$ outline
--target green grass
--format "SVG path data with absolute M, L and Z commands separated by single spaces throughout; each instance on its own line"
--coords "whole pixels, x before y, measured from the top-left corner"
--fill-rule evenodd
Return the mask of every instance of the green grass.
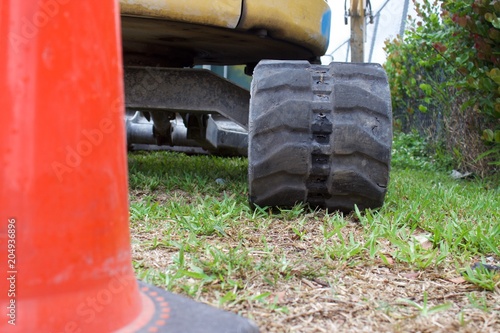
M 431 159 L 412 164 L 396 162 L 391 173 L 391 181 L 385 205 L 378 211 L 356 211 L 348 215 L 335 212 L 313 211 L 302 205 L 276 212 L 266 208 L 250 207 L 247 201 L 247 161 L 243 158 L 223 158 L 208 156 L 188 156 L 183 154 L 162 152 L 129 153 L 131 222 L 135 269 L 138 277 L 161 287 L 252 316 L 243 304 L 251 304 L 277 316 L 286 316 L 295 311 L 293 305 L 283 302 L 275 290 L 298 293 L 304 280 L 330 287 L 333 296 L 340 292 L 333 286 L 342 286 L 346 278 L 358 276 L 361 281 L 375 267 L 388 269 L 391 275 L 420 274 L 437 283 L 454 278 L 464 277 L 464 282 L 457 285 L 456 299 L 433 300 L 431 285 L 403 301 L 395 294 L 387 297 L 375 296 L 376 301 L 360 301 L 365 305 L 384 313 L 395 318 L 413 318 L 438 313 L 460 325 L 471 325 L 472 309 L 500 314 L 498 306 L 499 274 L 469 269 L 472 264 L 479 261 L 500 262 L 500 192 L 497 185 L 478 180 L 452 180 L 447 173 L 433 169 Z M 396 149 L 395 160 L 401 160 Z

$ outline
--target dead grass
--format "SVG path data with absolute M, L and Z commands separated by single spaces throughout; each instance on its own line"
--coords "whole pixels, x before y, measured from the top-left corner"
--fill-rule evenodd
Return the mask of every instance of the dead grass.
M 301 241 L 291 229 L 290 221 L 273 219 L 266 230 L 256 229 L 253 221 L 240 220 L 226 230 L 226 235 L 203 238 L 204 247 L 214 247 L 227 254 L 232 249 L 239 248 L 251 257 L 252 262 L 256 266 L 277 258 L 286 258 L 288 265 L 277 280 L 272 278 L 275 271 L 268 271 L 268 277 L 259 270 L 249 270 L 242 276 L 231 276 L 244 281 L 244 285 L 235 289 L 236 298 L 219 307 L 253 319 L 263 332 L 480 332 L 500 332 L 500 294 L 498 289 L 493 292 L 482 291 L 473 285 L 465 282 L 457 272 L 452 260 L 438 267 L 415 272 L 405 263 L 396 263 L 392 260 L 387 264 L 377 258 L 372 260 L 364 255 L 357 256 L 347 261 L 322 255 L 317 251 L 324 238 L 319 228 L 322 212 L 309 215 L 303 229 L 305 236 Z M 153 249 L 144 246 L 145 242 L 164 237 L 164 230 L 158 230 L 152 233 L 143 233 L 138 226 L 132 228 L 133 244 L 133 258 L 145 267 L 160 271 L 168 271 L 178 253 L 178 247 L 160 247 Z M 225 291 L 219 280 L 205 286 L 194 298 L 217 307 Z M 425 317 L 421 315 L 421 310 L 404 302 L 404 298 L 422 305 L 424 292 L 428 293 L 428 307 L 450 303 L 451 308 Z M 355 222 L 350 222 L 341 230 L 345 234 L 356 234 L 359 239 L 365 238 L 361 226 Z M 470 297 L 485 300 L 488 311 L 483 311 L 471 305 Z M 395 250 L 388 246 L 380 250 L 389 256 Z M 180 240 L 187 235 L 171 235 L 170 240 Z M 265 295 L 270 294 L 263 299 L 251 300 L 256 295 Z M 182 293 L 184 289 L 174 287 L 172 291 Z M 184 285 L 198 281 L 183 281 Z
M 455 157 L 459 159 L 461 171 L 473 172 L 481 177 L 484 177 L 498 171 L 498 167 L 491 166 L 492 158 L 479 158 L 480 155 L 491 149 L 487 147 L 482 139 L 481 133 L 481 129 L 485 127 L 486 121 L 485 116 L 472 107 L 461 110 L 461 106 L 466 100 L 462 97 L 457 97 L 457 102 L 450 107 L 451 114 L 445 118 L 446 135 L 446 144 L 449 152 L 455 152 Z
M 136 185 L 131 191 L 131 205 L 137 209 L 147 203 L 153 208 L 132 218 L 131 228 L 133 261 L 138 277 L 166 289 L 253 319 L 263 332 L 465 332 L 500 332 L 500 275 L 494 291 L 486 291 L 465 280 L 461 272 L 466 265 L 485 259 L 497 265 L 500 259 L 493 254 L 483 255 L 478 253 L 461 258 L 459 253 L 449 253 L 443 260 L 424 268 L 416 268 L 415 264 L 398 259 L 398 245 L 386 237 L 377 237 L 377 251 L 370 252 L 370 238 L 373 234 L 372 226 L 357 215 L 328 214 L 324 211 L 309 211 L 299 208 L 277 214 L 250 211 L 246 206 L 245 192 L 232 189 L 212 193 L 207 188 L 193 194 L 184 188 L 145 190 Z M 234 201 L 239 208 L 223 221 L 223 229 L 209 233 L 194 232 L 180 223 L 184 212 L 168 211 L 166 207 L 173 202 L 194 208 L 213 197 L 228 204 Z M 415 185 L 408 179 L 393 175 L 390 197 L 383 212 L 391 225 L 396 223 L 396 209 L 404 210 L 411 215 L 427 209 L 423 202 L 411 212 L 410 206 Z M 464 223 L 473 223 L 478 213 L 465 206 L 456 207 L 453 198 L 448 198 L 439 218 L 461 219 Z M 397 231 L 399 238 L 417 242 L 416 246 L 425 254 L 424 249 L 435 250 L 435 245 L 419 238 L 406 238 L 398 234 L 406 231 L 417 236 L 427 232 L 420 227 L 413 228 L 410 222 Z M 219 212 L 209 212 L 201 218 L 208 222 L 226 213 L 221 205 Z M 483 215 L 490 219 L 498 219 L 499 212 L 486 207 Z M 443 196 L 452 196 L 443 190 L 446 186 L 435 180 Z M 425 224 L 423 220 L 431 218 L 423 213 L 415 223 Z M 210 170 L 214 179 L 221 176 Z M 429 197 L 438 200 L 432 192 Z

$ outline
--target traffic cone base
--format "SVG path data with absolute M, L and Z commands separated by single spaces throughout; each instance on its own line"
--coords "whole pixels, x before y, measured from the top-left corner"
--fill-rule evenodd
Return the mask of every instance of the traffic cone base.
M 218 309 L 202 303 L 196 302 L 188 298 L 168 292 L 162 289 L 148 285 L 143 282 L 139 281 L 139 288 L 142 298 L 143 309 L 140 315 L 130 324 L 115 333 L 129 333 L 133 332 L 146 333 L 153 332 L 192 333 L 257 333 L 260 331 L 255 324 L 249 320 L 232 313 Z

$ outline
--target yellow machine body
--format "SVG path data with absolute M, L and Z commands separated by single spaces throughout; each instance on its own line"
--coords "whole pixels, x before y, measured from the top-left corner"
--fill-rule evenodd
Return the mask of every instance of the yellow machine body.
M 298 59 L 313 60 L 324 54 L 328 45 L 330 31 L 331 13 L 328 4 L 323 0 L 294 1 L 286 0 L 177 0 L 120 0 L 125 60 L 132 63 L 153 63 L 183 66 L 190 64 L 240 64 L 255 63 L 262 59 Z

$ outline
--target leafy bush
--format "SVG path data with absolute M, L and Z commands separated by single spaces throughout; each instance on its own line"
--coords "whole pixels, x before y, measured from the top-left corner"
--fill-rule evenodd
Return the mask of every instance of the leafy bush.
M 455 154 L 458 160 L 470 167 L 476 163 L 478 159 L 488 156 L 487 163 L 479 163 L 479 168 L 487 168 L 489 163 L 490 171 L 500 164 L 500 68 L 500 0 L 424 0 L 414 1 L 419 16 L 415 19 L 410 18 L 410 27 L 405 33 L 405 37 L 386 42 L 387 61 L 385 66 L 391 83 L 394 110 L 404 110 L 409 117 L 417 113 L 428 113 L 437 121 L 442 118 L 446 129 L 444 137 L 447 142 L 449 151 Z
M 444 153 L 443 150 L 435 147 L 421 136 L 418 132 L 413 131 L 409 133 L 397 132 L 394 136 L 392 151 L 392 166 L 403 169 L 415 169 L 429 171 L 449 171 L 452 163 L 452 157 L 448 154 Z

